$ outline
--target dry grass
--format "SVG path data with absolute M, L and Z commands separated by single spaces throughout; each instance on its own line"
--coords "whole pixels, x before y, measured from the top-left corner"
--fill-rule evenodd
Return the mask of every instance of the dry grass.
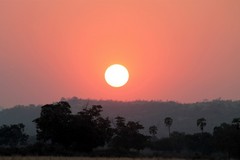
M 12 157 L 0 157 L 0 160 L 184 160 L 182 159 L 176 159 L 174 158 L 175 159 L 167 158 L 95 158 L 79 157 L 49 157 L 51 156 L 47 157 L 26 157 L 14 156 Z

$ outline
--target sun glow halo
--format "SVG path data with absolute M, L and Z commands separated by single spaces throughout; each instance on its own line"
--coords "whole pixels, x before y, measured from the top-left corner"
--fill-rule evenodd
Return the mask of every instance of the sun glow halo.
M 129 78 L 129 74 L 127 68 L 122 65 L 118 64 L 114 64 L 110 66 L 109 66 L 105 72 L 105 79 L 108 84 L 113 87 L 120 87 L 126 84 Z

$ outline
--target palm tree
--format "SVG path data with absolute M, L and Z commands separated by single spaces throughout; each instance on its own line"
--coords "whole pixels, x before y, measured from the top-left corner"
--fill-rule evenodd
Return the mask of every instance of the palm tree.
M 173 119 L 170 117 L 166 117 L 164 120 L 164 122 L 166 126 L 167 128 L 168 126 L 169 136 L 170 138 L 170 128 L 173 122 Z
M 154 125 L 152 126 L 150 126 L 149 128 L 149 132 L 154 138 L 157 133 L 157 129 L 158 130 L 156 126 Z
M 203 134 L 204 128 L 206 125 L 206 119 L 204 118 L 200 118 L 198 119 L 197 120 L 197 125 L 200 129 L 202 132 Z

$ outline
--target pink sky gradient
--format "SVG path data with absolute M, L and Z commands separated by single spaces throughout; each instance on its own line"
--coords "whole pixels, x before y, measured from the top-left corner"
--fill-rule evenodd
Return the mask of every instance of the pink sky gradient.
M 192 102 L 222 97 L 224 99 L 240 99 L 240 0 L 122 0 L 0 0 L 0 106 L 8 107 L 18 104 L 43 104 L 57 101 L 62 97 L 70 97 L 75 96 L 83 98 L 125 100 L 174 100 L 180 102 Z M 104 79 L 104 70 L 113 63 L 119 63 L 124 65 L 129 69 L 130 77 L 129 82 L 122 88 L 113 88 L 107 85 Z

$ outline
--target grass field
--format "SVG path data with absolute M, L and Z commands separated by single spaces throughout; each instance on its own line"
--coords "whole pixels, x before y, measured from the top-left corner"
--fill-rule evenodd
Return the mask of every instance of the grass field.
M 182 159 L 177 159 L 173 158 L 175 159 L 169 158 L 94 158 L 78 157 L 26 157 L 15 156 L 11 157 L 0 157 L 0 160 L 184 160 Z

